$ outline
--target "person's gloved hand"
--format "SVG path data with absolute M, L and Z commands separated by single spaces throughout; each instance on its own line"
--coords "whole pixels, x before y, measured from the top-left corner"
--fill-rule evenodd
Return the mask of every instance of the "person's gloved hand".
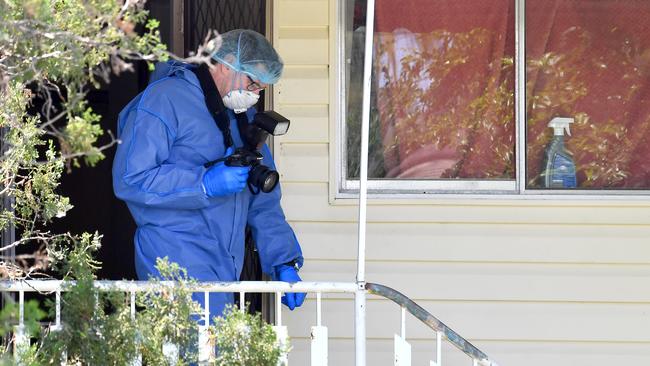
M 300 276 L 299 276 L 295 267 L 287 265 L 281 265 L 276 267 L 275 272 L 274 280 L 282 281 L 291 283 L 300 282 L 301 280 Z M 286 305 L 290 310 L 294 310 L 296 307 L 300 307 L 303 303 L 307 293 L 294 293 L 290 292 L 284 294 L 281 299 L 282 303 Z
M 209 197 L 222 196 L 240 192 L 246 187 L 250 166 L 246 167 L 236 167 L 226 166 L 224 162 L 219 162 L 207 170 L 203 177 L 203 181 L 202 182 L 206 193 Z M 231 147 L 226 150 L 226 156 L 233 154 L 233 148 Z

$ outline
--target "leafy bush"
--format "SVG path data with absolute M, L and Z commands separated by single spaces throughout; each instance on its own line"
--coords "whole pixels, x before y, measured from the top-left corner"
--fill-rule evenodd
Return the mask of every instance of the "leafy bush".
M 276 366 L 281 355 L 289 350 L 288 343 L 285 349 L 276 342 L 276 334 L 273 327 L 263 321 L 259 314 L 252 315 L 233 306 L 227 306 L 224 313 L 225 317 L 214 317 L 215 326 L 211 327 L 212 336 L 218 350 L 216 365 L 233 366 Z

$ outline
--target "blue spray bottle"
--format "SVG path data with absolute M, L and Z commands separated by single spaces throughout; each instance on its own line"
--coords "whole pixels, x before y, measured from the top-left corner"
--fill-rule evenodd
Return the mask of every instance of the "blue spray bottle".
M 542 176 L 543 188 L 573 188 L 577 187 L 576 168 L 573 158 L 573 154 L 564 147 L 564 131 L 570 136 L 570 124 L 574 122 L 573 118 L 554 117 L 547 125 L 553 129 L 554 135 L 546 150 L 544 161 Z

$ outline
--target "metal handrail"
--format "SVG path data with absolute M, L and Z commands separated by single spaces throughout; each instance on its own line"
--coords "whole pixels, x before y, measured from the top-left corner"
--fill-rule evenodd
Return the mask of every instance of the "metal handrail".
M 300 282 L 292 283 L 277 281 L 241 281 L 239 282 L 205 282 L 187 283 L 186 288 L 191 291 L 200 292 L 248 292 L 264 293 L 287 292 L 325 292 L 354 293 L 359 291 L 357 283 L 337 282 Z M 18 280 L 14 281 L 6 280 L 0 282 L 0 291 L 20 292 L 52 292 L 66 289 L 75 285 L 76 281 L 48 280 Z M 160 281 L 156 282 L 146 281 L 127 281 L 98 280 L 93 282 L 94 287 L 103 291 L 125 291 L 123 292 L 154 290 L 161 287 L 174 287 L 177 283 L 173 281 Z
M 477 360 L 480 365 L 487 366 L 498 366 L 495 362 L 490 360 L 487 355 L 439 320 L 425 309 L 403 294 L 398 291 L 383 285 L 372 283 L 366 283 L 365 289 L 371 294 L 381 296 L 390 300 L 404 308 L 411 314 L 434 331 L 443 333 L 446 338 L 457 348 L 473 359 Z

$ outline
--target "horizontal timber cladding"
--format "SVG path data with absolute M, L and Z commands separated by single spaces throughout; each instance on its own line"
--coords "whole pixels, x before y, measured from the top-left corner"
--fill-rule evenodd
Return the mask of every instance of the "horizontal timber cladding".
M 506 340 L 473 340 L 468 340 L 481 349 L 491 350 L 491 354 L 499 354 L 499 365 L 516 365 L 537 366 L 560 365 L 583 366 L 602 365 L 604 361 L 612 365 L 629 365 L 646 364 L 650 356 L 650 343 L 638 342 L 569 342 Z M 375 366 L 393 366 L 393 339 L 372 338 L 367 341 L 367 364 Z M 349 338 L 329 338 L 329 364 L 340 366 L 354 366 L 354 342 Z M 412 365 L 428 365 L 430 360 L 435 360 L 435 341 L 430 339 L 408 340 L 412 347 Z M 310 340 L 306 338 L 292 338 L 292 349 L 289 360 L 290 364 L 305 365 L 309 364 L 310 353 L 309 348 Z M 443 365 L 458 366 L 468 365 L 466 356 L 443 342 Z
M 427 198 L 369 199 L 367 235 L 367 281 L 385 284 L 406 294 L 502 365 L 559 366 L 650 364 L 650 292 L 644 290 L 650 275 L 650 203 L 632 201 L 556 199 L 448 198 L 432 196 Z M 334 198 L 335 176 L 340 110 L 337 52 L 344 46 L 338 43 L 338 0 L 278 0 L 274 9 L 274 41 L 286 64 L 284 76 L 274 90 L 274 108 L 293 122 L 288 134 L 275 139 L 275 158 L 283 180 L 283 208 L 301 243 L 306 260 L 300 275 L 307 280 L 353 281 L 356 273 L 358 201 Z M 329 365 L 354 365 L 353 297 L 335 293 L 323 296 L 323 325 L 329 326 Z M 394 303 L 372 296 L 368 299 L 368 365 L 392 365 L 393 334 L 399 333 L 400 311 Z M 291 364 L 309 364 L 309 327 L 316 324 L 315 295 L 310 295 L 302 309 L 282 313 L 289 325 L 293 348 L 289 358 Z M 406 334 L 413 347 L 413 364 L 427 364 L 434 356 L 434 334 L 409 317 Z M 467 365 L 467 357 L 445 345 L 443 365 Z

